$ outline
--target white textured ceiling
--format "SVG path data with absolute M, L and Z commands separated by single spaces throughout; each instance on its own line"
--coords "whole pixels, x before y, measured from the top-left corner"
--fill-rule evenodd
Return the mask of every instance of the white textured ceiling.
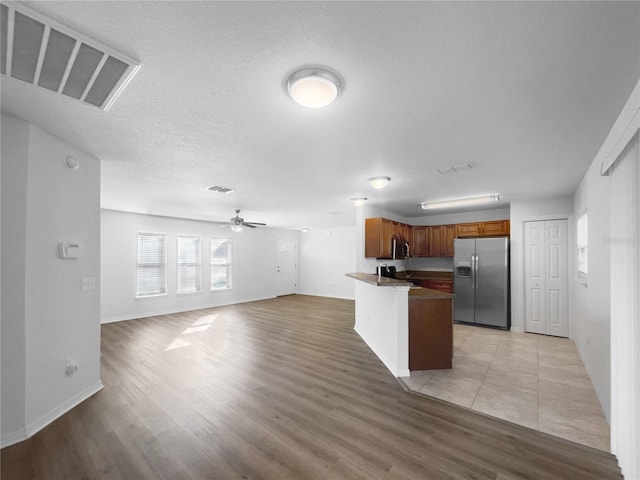
M 49 1 L 24 3 L 36 10 L 141 62 L 142 68 L 108 113 L 11 79 L 2 78 L 2 109 L 29 120 L 102 160 L 102 204 L 104 208 L 218 221 L 230 218 L 239 207 L 244 218 L 282 228 L 323 227 L 353 224 L 355 212 L 348 199 L 355 196 L 369 197 L 369 203 L 406 218 L 425 215 L 419 202 L 490 193 L 503 193 L 504 202 L 573 193 L 640 76 L 640 2 L 226 2 Z M 284 79 L 296 67 L 311 64 L 329 65 L 345 79 L 344 94 L 333 104 L 321 110 L 306 110 L 285 95 Z M 388 188 L 376 192 L 365 181 L 376 174 L 393 177 Z M 475 169 L 448 176 L 437 174 L 437 169 L 472 162 Z M 205 190 L 212 183 L 237 189 L 226 195 Z

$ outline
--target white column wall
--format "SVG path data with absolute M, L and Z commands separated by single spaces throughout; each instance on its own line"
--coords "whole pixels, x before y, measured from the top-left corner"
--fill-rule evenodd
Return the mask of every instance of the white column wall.
M 3 296 L 2 329 L 3 341 L 16 341 L 16 345 L 2 350 L 3 388 L 2 415 L 3 419 L 2 444 L 7 445 L 30 436 L 81 401 L 100 389 L 99 264 L 100 239 L 99 224 L 100 165 L 98 160 L 35 126 L 3 114 L 2 119 L 3 172 L 2 181 L 12 187 L 2 191 L 2 204 L 17 211 L 2 218 L 4 232 L 16 230 L 15 243 L 5 244 L 2 254 Z M 79 258 L 71 260 L 58 258 L 58 243 L 62 241 L 81 244 Z M 96 289 L 83 291 L 80 284 L 83 277 L 93 277 L 96 281 Z M 69 170 L 64 161 L 71 154 L 81 163 L 78 170 Z M 64 375 L 68 357 L 78 365 L 78 370 L 71 376 Z M 26 162 L 17 169 L 5 171 L 5 165 Z M 12 155 L 19 150 L 24 151 L 26 142 L 27 157 Z M 10 369 L 7 383 L 4 377 L 6 369 Z M 19 344 L 23 337 L 24 347 Z

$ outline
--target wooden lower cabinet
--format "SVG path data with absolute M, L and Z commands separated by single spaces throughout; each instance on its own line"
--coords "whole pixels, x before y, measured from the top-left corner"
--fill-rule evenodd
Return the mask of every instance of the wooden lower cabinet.
M 443 279 L 444 280 L 427 279 L 422 281 L 422 287 L 448 293 L 453 293 L 453 280 Z
M 453 349 L 453 299 L 422 299 L 409 297 L 409 370 L 452 369 Z

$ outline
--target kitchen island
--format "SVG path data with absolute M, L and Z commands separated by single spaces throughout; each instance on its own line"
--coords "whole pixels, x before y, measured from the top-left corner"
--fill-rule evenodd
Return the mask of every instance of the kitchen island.
M 451 368 L 453 351 L 453 294 L 438 291 L 421 287 L 415 287 L 405 280 L 384 277 L 363 273 L 348 273 L 347 276 L 355 279 L 355 330 L 387 367 L 397 377 L 409 376 L 411 370 Z

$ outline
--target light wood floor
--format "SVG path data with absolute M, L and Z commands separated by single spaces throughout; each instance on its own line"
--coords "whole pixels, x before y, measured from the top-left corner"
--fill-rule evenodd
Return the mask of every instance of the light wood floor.
M 489 479 L 493 480 L 556 479 L 621 479 L 616 460 L 610 454 L 502 421 L 453 405 L 406 392 L 353 330 L 354 306 L 352 301 L 304 296 L 291 296 L 271 300 L 104 325 L 102 329 L 102 378 L 105 388 L 30 439 L 2 450 L 2 479 L 251 479 Z

